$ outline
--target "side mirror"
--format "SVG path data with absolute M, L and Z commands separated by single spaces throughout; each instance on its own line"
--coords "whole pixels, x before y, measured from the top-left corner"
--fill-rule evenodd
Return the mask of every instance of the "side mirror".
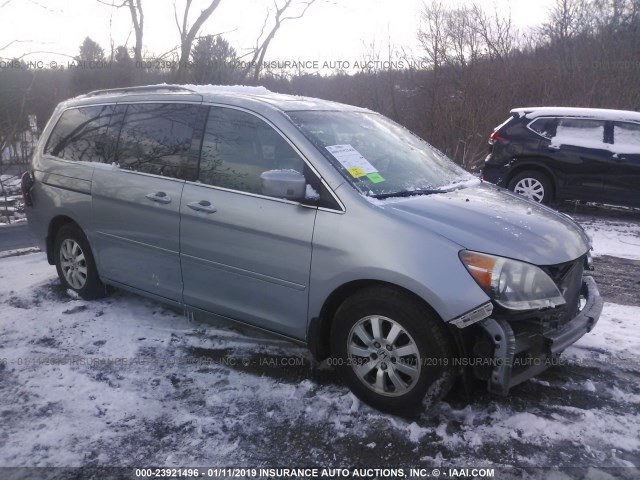
M 299 201 L 305 199 L 306 187 L 306 179 L 302 174 L 294 170 L 271 170 L 263 172 L 260 176 L 262 195 Z

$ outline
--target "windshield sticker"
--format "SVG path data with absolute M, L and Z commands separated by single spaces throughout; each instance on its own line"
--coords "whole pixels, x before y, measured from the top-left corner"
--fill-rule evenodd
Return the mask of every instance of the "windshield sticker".
M 385 181 L 385 180 L 378 172 L 374 172 L 367 175 L 367 176 L 370 181 L 375 184 Z
M 354 178 L 359 178 L 370 174 L 377 173 L 376 168 L 368 161 L 354 148 L 348 144 L 344 144 L 342 145 L 338 145 L 326 146 L 326 148 L 344 167 Z
M 359 178 L 365 176 L 366 172 L 360 167 L 353 167 L 347 169 L 350 174 L 355 178 Z

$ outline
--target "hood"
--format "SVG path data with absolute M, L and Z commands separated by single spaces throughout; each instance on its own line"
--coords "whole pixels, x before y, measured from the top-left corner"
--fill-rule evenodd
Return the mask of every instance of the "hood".
M 544 206 L 527 200 L 520 196 L 492 185 L 482 184 L 477 186 L 442 193 L 383 201 L 381 207 L 387 212 L 428 229 L 458 244 L 466 249 L 515 259 L 538 265 L 553 265 L 573 260 L 585 254 L 589 248 L 589 240 L 582 228 L 569 217 Z

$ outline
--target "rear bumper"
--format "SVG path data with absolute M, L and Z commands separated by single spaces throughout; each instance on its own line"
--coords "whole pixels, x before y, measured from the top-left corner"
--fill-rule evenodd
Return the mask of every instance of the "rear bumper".
M 507 187 L 507 181 L 509 169 L 506 166 L 493 164 L 489 163 L 485 163 L 482 172 L 482 178 L 483 180 L 505 188 Z
M 515 335 L 508 321 L 489 318 L 478 323 L 488 333 L 493 342 L 493 357 L 490 362 L 491 370 L 488 382 L 488 390 L 493 393 L 507 394 L 510 388 L 529 379 L 542 372 L 554 364 L 560 353 L 594 328 L 601 314 L 603 307 L 603 300 L 592 277 L 584 277 L 580 293 L 586 298 L 586 303 L 581 311 L 571 320 L 558 328 L 545 331 L 541 333 L 528 335 Z M 538 345 L 538 349 L 532 349 L 532 345 Z

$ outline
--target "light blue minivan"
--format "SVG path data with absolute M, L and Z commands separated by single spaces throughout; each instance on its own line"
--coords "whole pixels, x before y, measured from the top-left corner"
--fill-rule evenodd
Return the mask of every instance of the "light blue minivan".
M 543 371 L 556 356 L 595 326 L 603 306 L 595 282 L 583 272 L 589 264 L 590 242 L 582 229 L 568 217 L 473 177 L 408 130 L 370 110 L 311 98 L 274 94 L 263 88 L 160 85 L 94 92 L 60 103 L 44 131 L 23 186 L 29 223 L 64 285 L 87 300 L 105 296 L 108 284 L 197 312 L 204 312 L 257 327 L 306 344 L 318 360 L 329 359 L 356 395 L 379 410 L 409 415 L 446 395 L 457 378 L 482 379 L 490 391 L 506 395 L 510 388 Z

